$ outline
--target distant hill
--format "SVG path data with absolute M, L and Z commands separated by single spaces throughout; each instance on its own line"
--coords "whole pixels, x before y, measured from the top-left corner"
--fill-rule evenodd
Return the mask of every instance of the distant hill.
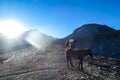
M 40 32 L 39 30 L 35 29 L 33 30 L 32 30 L 25 32 L 24 37 L 24 39 L 32 45 L 38 48 L 44 48 L 48 47 L 56 40 L 58 39 L 51 36 L 49 36 L 45 34 Z
M 82 38 L 83 37 L 94 36 L 98 34 L 104 33 L 112 31 L 116 31 L 115 30 L 105 25 L 95 24 L 86 24 L 74 30 L 72 34 L 66 37 L 71 38 L 79 37 Z
M 76 48 L 82 48 L 80 49 L 88 48 L 92 48 L 92 49 L 95 55 L 96 54 L 97 54 L 109 57 L 113 57 L 120 58 L 120 37 L 119 33 L 120 35 L 120 30 L 116 30 L 106 25 L 94 24 L 86 24 L 82 26 L 73 31 L 74 32 L 63 39 L 62 40 L 64 43 L 66 39 L 70 39 L 71 38 L 75 39 L 74 46 Z
M 40 32 L 40 31 L 36 29 L 32 29 L 34 30 L 31 30 L 24 32 L 20 35 L 19 35 L 17 39 L 11 39 L 11 40 L 4 36 L 5 35 L 0 34 L 0 54 L 10 51 L 22 49 L 26 47 L 31 47 L 32 46 L 38 48 L 45 48 L 51 45 L 53 41 L 57 39 L 55 38 L 54 38 L 45 34 Z

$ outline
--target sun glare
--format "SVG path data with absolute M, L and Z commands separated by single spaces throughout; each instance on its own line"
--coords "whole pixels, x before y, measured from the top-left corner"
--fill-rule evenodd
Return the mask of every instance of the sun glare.
M 24 26 L 16 21 L 12 20 L 8 20 L 4 21 L 1 21 L 0 24 L 0 33 L 7 37 L 11 39 L 16 38 L 23 32 L 27 30 Z

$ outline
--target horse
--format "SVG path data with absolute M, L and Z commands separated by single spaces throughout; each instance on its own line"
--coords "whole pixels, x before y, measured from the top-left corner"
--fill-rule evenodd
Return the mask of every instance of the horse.
M 80 71 L 80 63 L 81 65 L 81 70 L 83 70 L 83 61 L 84 57 L 88 55 L 92 58 L 93 57 L 92 50 L 90 49 L 70 49 L 66 51 L 66 56 L 67 66 L 69 69 L 69 63 L 70 61 L 70 65 L 74 68 L 71 60 L 73 57 L 73 59 L 77 59 L 78 61 L 78 66 L 77 67 Z

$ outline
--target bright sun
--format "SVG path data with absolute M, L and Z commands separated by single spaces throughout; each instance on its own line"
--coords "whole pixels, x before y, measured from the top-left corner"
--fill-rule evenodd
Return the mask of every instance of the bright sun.
M 0 33 L 7 37 L 11 39 L 16 38 L 23 32 L 27 30 L 24 26 L 16 21 L 12 20 L 8 20 L 4 21 L 1 21 L 0 24 Z

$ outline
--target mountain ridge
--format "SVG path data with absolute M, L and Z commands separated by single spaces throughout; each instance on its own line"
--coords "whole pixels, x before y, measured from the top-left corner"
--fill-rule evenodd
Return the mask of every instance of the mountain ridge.
M 75 42 L 74 43 L 74 48 L 78 48 L 82 49 L 87 48 L 91 48 L 94 53 L 94 54 L 110 57 L 120 58 L 120 47 L 119 49 L 120 45 L 120 30 L 116 30 L 106 25 L 97 24 L 93 24 L 94 23 L 90 24 L 86 24 L 74 30 L 72 34 L 69 35 L 64 38 L 60 39 L 52 37 L 40 32 L 38 29 L 35 29 L 24 32 L 19 40 L 14 40 L 13 39 L 12 44 L 17 44 L 11 47 L 10 45 L 11 48 L 17 48 L 18 46 L 18 49 L 22 48 L 22 46 L 28 47 L 31 46 L 39 48 L 41 48 L 54 47 L 60 45 L 64 46 L 65 41 L 68 39 L 69 39 L 73 38 Z M 0 41 L 1 47 L 0 45 L 1 53 L 3 53 L 1 48 L 6 48 L 7 45 L 3 46 L 4 44 L 5 43 L 6 43 L 4 38 L 0 38 L 1 39 Z M 18 44 L 19 43 L 21 44 Z
M 120 35 L 120 30 L 116 30 L 110 27 L 105 25 L 95 24 L 86 24 L 74 30 L 73 33 L 67 36 L 63 39 L 62 39 L 64 43 L 65 41 L 66 40 L 72 38 L 74 39 L 74 48 L 78 48 L 82 49 L 87 48 L 91 48 L 95 54 L 96 54 L 108 57 L 116 57 L 114 58 L 119 57 L 120 59 L 120 56 L 114 56 L 117 55 L 115 54 L 120 55 L 120 47 L 119 49 L 120 45 L 120 38 L 119 33 Z

